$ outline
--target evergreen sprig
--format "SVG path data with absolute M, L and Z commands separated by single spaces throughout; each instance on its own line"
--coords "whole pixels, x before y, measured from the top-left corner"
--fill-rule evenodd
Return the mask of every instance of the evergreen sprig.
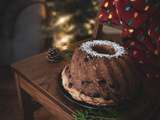
M 70 60 L 72 57 L 73 51 L 69 49 L 65 51 L 64 51 L 63 55 L 66 60 Z
M 116 120 L 116 117 L 117 119 L 120 114 L 119 111 L 118 111 L 114 109 L 109 109 L 105 110 L 107 109 L 98 110 L 86 109 L 88 110 L 81 111 L 77 111 L 73 116 L 75 120 Z

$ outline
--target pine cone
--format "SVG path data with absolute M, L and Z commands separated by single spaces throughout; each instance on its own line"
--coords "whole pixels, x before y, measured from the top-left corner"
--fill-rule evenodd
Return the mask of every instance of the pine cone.
M 52 63 L 56 63 L 60 61 L 61 60 L 61 56 L 58 50 L 59 49 L 53 48 L 49 48 L 48 52 L 48 56 L 47 57 L 49 62 Z

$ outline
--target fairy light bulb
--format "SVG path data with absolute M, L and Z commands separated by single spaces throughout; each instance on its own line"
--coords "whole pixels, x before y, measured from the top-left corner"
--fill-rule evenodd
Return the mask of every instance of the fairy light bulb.
M 134 31 L 134 29 L 129 29 L 129 31 L 128 29 L 129 33 L 133 33 Z
M 105 8 L 107 8 L 109 4 L 107 1 L 104 5 Z
M 138 16 L 138 12 L 135 12 L 134 14 L 134 18 L 137 18 Z
M 111 13 L 110 13 L 108 17 L 108 19 L 112 19 L 112 17 L 113 17 Z
M 146 5 L 144 9 L 144 11 L 148 11 L 150 7 L 148 6 L 150 5 Z
M 159 55 L 159 54 L 158 50 L 155 50 L 154 53 L 155 55 Z
M 98 16 L 100 20 L 101 17 L 102 19 L 103 14 L 101 14 Z
M 71 39 L 73 39 L 73 35 L 70 35 L 60 34 L 55 37 L 54 46 L 55 47 L 62 51 L 66 50 L 66 48 L 67 50 L 70 44 Z
M 135 44 L 135 42 L 131 42 L 131 44 L 129 45 L 134 46 Z

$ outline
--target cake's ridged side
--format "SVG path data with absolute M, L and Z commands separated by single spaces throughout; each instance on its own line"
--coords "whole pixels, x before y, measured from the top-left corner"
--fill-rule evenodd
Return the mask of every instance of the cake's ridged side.
M 126 87 L 125 91 L 126 89 L 126 94 L 125 95 L 127 100 L 129 95 L 130 95 L 129 90 L 130 92 L 130 85 L 129 87 L 130 83 L 131 81 L 132 83 L 132 79 L 129 73 L 129 68 L 128 70 L 129 66 L 125 63 L 127 62 L 123 60 L 125 59 L 121 58 L 119 60 L 119 65 L 121 69 L 124 76 Z
M 76 98 L 75 98 L 74 93 L 70 93 L 73 97 L 78 100 L 81 101 L 91 101 L 87 103 L 94 104 L 96 104 L 94 102 L 89 99 L 99 98 L 99 100 L 105 100 L 109 101 L 110 100 L 118 102 L 122 100 L 129 99 L 134 93 L 139 86 L 139 82 L 137 80 L 137 74 L 132 63 L 127 54 L 123 54 L 123 56 L 116 58 L 107 59 L 105 58 L 94 58 L 91 56 L 89 56 L 78 48 L 79 49 L 76 49 L 72 57 L 72 59 L 70 64 L 68 68 L 69 70 L 64 74 L 66 75 L 68 80 L 67 81 L 71 83 L 71 88 L 66 87 L 66 90 L 69 90 L 73 89 L 77 91 L 75 93 L 81 94 L 82 94 L 83 98 L 84 99 Z M 84 95 L 87 99 L 85 100 Z
M 115 101 L 118 102 L 119 101 L 116 95 L 116 89 L 118 89 L 119 84 L 116 79 L 116 76 L 114 74 L 114 69 L 112 67 L 112 62 L 110 60 L 106 60 L 105 62 L 108 70 L 109 71 L 109 75 L 111 79 L 109 80 L 107 86 L 109 90 L 110 94 Z
M 69 85 L 69 79 L 66 73 L 66 66 L 62 72 L 62 84 L 64 88 L 75 100 L 87 103 L 93 105 L 99 105 L 103 106 L 104 105 L 108 105 L 110 106 L 115 105 L 114 101 L 110 99 L 111 100 L 107 100 L 103 98 L 93 98 L 82 93 L 80 92 L 82 91 L 80 91 L 75 88 L 70 88 Z
M 122 91 L 122 94 L 119 95 L 122 100 L 125 100 L 127 97 L 129 89 L 126 88 L 128 88 L 128 84 L 125 73 L 124 74 L 124 70 L 122 66 L 122 61 L 120 61 L 121 59 L 120 57 L 116 62 L 119 69 L 119 73 L 121 73 L 122 79 L 120 86 L 120 90 Z
M 130 73 L 130 81 L 129 79 L 130 83 L 130 88 L 131 96 L 132 94 L 134 98 L 134 95 L 139 89 L 141 85 L 140 76 L 138 72 L 136 71 L 133 61 L 129 58 L 131 57 L 128 57 L 124 56 L 124 59 L 126 63 L 129 67 L 131 69 L 127 70 L 130 71 L 128 74 Z
M 115 90 L 115 93 L 118 98 L 118 99 L 122 99 L 121 95 L 122 96 L 124 97 L 125 95 L 126 90 L 125 92 L 126 85 L 123 74 L 122 73 L 121 69 L 118 64 L 117 60 L 112 61 L 111 63 L 113 70 L 113 74 L 115 77 L 116 81 L 118 85 L 118 88 L 115 88 L 116 92 Z

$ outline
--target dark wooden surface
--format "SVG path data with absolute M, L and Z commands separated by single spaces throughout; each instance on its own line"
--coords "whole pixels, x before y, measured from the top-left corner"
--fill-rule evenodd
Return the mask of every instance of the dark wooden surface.
M 59 87 L 58 80 L 60 80 L 60 74 L 63 68 L 67 62 L 65 61 L 60 62 L 62 63 L 51 64 L 47 61 L 46 57 L 47 53 L 43 53 L 39 55 L 37 55 L 32 57 L 16 63 L 16 64 L 12 65 L 13 69 L 14 69 L 17 81 L 17 90 L 21 91 L 19 87 L 25 91 L 27 93 L 33 98 L 33 101 L 35 101 L 39 103 L 44 107 L 53 115 L 54 119 L 59 120 L 71 120 L 73 119 L 72 114 L 76 111 L 74 110 L 79 109 L 74 105 L 66 100 L 61 93 Z M 160 108 L 159 100 L 158 97 L 154 98 L 150 96 L 147 96 L 143 97 L 142 95 L 142 98 L 138 98 L 137 100 L 133 100 L 133 102 L 126 113 L 124 113 L 124 117 L 128 120 L 160 120 L 159 114 L 160 112 L 159 108 Z M 19 92 L 19 96 L 20 100 L 18 101 L 21 101 L 22 96 L 23 96 L 21 92 Z
M 42 53 L 42 54 L 34 56 L 28 59 L 18 62 L 12 66 L 15 72 L 15 73 L 18 77 L 17 79 L 19 84 L 18 86 L 23 90 L 29 94 L 33 99 L 41 104 L 49 111 L 55 115 L 56 115 L 57 119 L 62 120 L 62 117 L 67 120 L 72 119 L 72 114 L 73 114 L 75 110 L 74 105 L 71 105 L 63 96 L 59 88 L 58 80 L 60 80 L 60 74 L 63 68 L 67 62 L 63 61 L 59 63 L 53 64 L 49 63 L 46 58 L 47 53 Z M 60 117 L 60 118 L 57 117 L 61 116 Z
M 18 62 L 12 65 L 12 67 L 15 73 L 15 75 L 17 86 L 17 90 L 19 98 L 19 102 L 22 110 L 23 110 L 25 106 L 23 102 L 23 97 L 25 97 L 22 93 L 26 92 L 29 95 L 37 102 L 41 104 L 43 106 L 50 112 L 51 112 L 56 120 L 64 120 L 62 119 L 68 120 L 73 119 L 72 115 L 79 107 L 67 101 L 63 96 L 59 88 L 60 87 L 58 81 L 61 77 L 61 72 L 64 67 L 67 63 L 67 61 L 63 61 L 59 63 L 52 64 L 48 62 L 46 58 L 47 54 L 48 53 L 44 53 L 37 55 L 24 60 Z M 113 41 L 120 42 L 120 37 L 119 33 L 115 32 L 112 33 L 114 34 L 107 34 L 107 33 L 99 35 L 99 39 L 108 39 Z M 78 45 L 82 42 L 78 42 L 75 46 L 80 46 Z M 23 115 L 25 116 L 25 111 L 23 111 Z

